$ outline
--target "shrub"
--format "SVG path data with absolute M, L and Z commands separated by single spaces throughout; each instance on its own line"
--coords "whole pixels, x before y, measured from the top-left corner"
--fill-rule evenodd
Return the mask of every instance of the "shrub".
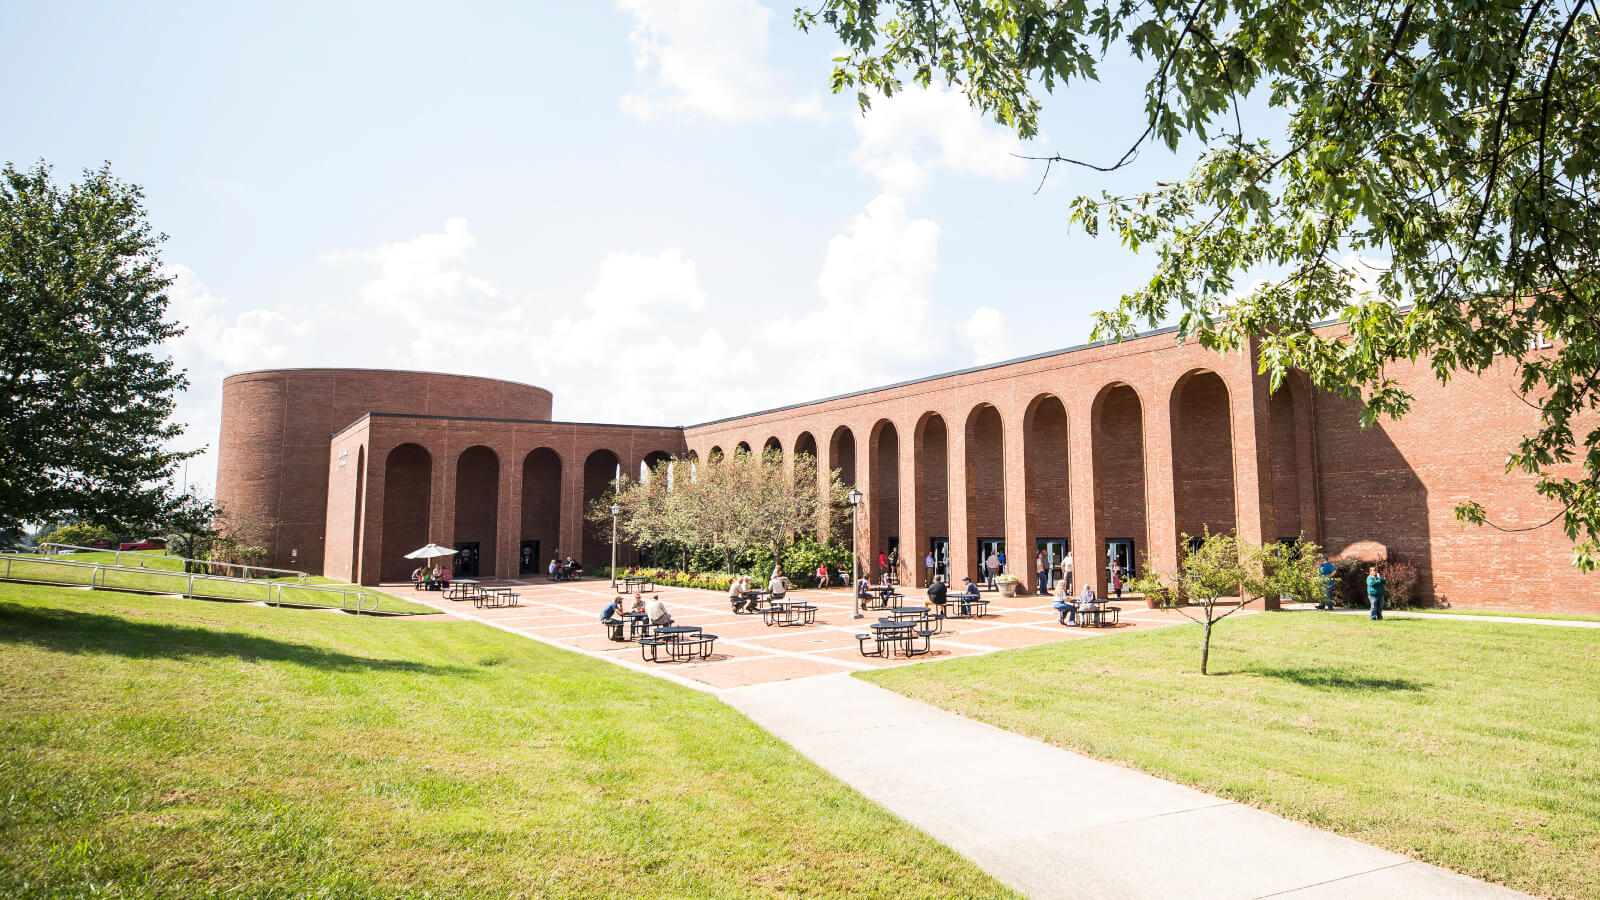
M 1386 608 L 1401 609 L 1416 605 L 1420 599 L 1420 571 L 1415 565 L 1399 560 L 1392 560 L 1382 564 L 1387 579 Z M 1342 560 L 1336 562 L 1334 599 L 1337 606 L 1367 607 L 1366 579 L 1371 566 L 1368 562 L 1356 560 Z
M 56 543 L 87 547 L 92 546 L 95 541 L 104 541 L 114 545 L 117 540 L 117 533 L 104 526 L 79 523 L 59 528 L 42 538 L 41 543 Z

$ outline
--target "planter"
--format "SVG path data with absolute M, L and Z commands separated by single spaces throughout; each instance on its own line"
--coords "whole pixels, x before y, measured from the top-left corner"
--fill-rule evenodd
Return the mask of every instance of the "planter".
M 998 584 L 1002 596 L 1009 597 L 1015 597 L 1020 596 L 1022 585 L 1020 581 L 1000 581 Z
M 1161 604 L 1161 599 L 1159 596 L 1152 594 L 1147 594 L 1144 599 L 1147 608 L 1154 609 L 1159 608 Z

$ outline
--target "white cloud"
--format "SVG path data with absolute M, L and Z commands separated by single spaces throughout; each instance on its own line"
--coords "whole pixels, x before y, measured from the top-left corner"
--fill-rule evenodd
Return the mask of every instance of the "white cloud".
M 991 307 L 983 306 L 976 309 L 960 326 L 960 330 L 972 348 L 974 355 L 974 364 L 982 365 L 1010 358 L 1009 348 L 1011 344 L 1007 333 L 1003 313 Z
M 789 100 L 779 77 L 768 61 L 769 29 L 772 12 L 754 0 L 619 0 L 618 8 L 632 14 L 635 25 L 629 36 L 635 50 L 635 68 L 654 84 L 620 99 L 623 111 L 644 120 L 665 111 L 697 114 L 728 121 L 784 115 L 816 115 L 820 102 Z
M 940 168 L 998 179 L 1016 178 L 1027 170 L 1027 163 L 1016 156 L 1023 145 L 1009 130 L 984 120 L 961 93 L 936 85 L 927 89 L 908 88 L 891 97 L 876 99 L 868 112 L 855 120 L 860 143 L 852 156 L 857 165 L 880 181 L 886 189 L 906 196 L 924 186 L 932 171 Z

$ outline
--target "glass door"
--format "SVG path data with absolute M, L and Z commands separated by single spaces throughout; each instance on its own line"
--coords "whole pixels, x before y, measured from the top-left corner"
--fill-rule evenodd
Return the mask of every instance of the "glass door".
M 1064 538 L 1041 538 L 1037 539 L 1036 553 L 1044 553 L 1046 567 L 1042 587 L 1044 591 L 1052 591 L 1062 576 L 1061 565 L 1067 551 L 1068 541 Z

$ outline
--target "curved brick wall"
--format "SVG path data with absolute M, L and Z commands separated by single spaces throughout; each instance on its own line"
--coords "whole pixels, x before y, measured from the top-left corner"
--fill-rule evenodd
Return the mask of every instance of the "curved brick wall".
M 353 369 L 285 369 L 240 373 L 224 379 L 216 499 L 243 521 L 273 522 L 259 537 L 270 553 L 268 565 L 322 572 L 328 490 L 329 438 L 367 412 L 548 420 L 552 410 L 552 394 L 543 388 L 493 379 L 420 372 Z

